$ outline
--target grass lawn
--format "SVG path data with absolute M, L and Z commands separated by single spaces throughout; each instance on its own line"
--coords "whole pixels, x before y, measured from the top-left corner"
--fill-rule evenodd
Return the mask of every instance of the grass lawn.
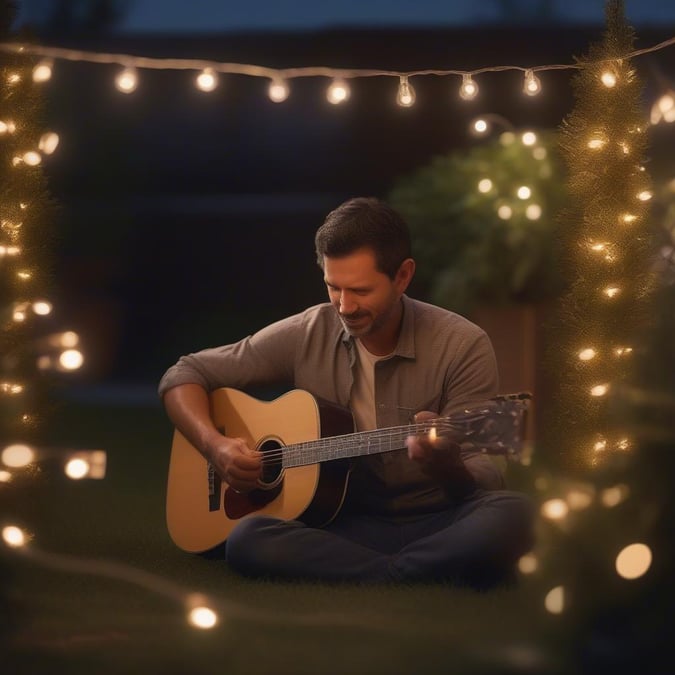
M 44 461 L 39 472 L 0 486 L 3 524 L 13 522 L 33 531 L 36 555 L 1 552 L 4 642 L 2 673 L 222 673 L 227 675 L 257 673 L 351 673 L 360 674 L 435 673 L 571 673 L 560 654 L 561 618 L 547 614 L 542 602 L 549 586 L 536 574 L 522 579 L 518 587 L 483 593 L 441 585 L 391 587 L 250 581 L 231 573 L 223 562 L 182 552 L 169 540 L 164 521 L 165 486 L 172 429 L 159 406 L 139 406 L 81 401 L 64 405 L 53 422 L 53 445 L 75 448 L 102 448 L 109 454 L 106 480 L 72 481 L 63 476 L 55 462 Z M 221 618 L 212 630 L 199 630 L 188 624 L 184 597 L 194 592 L 207 594 Z M 67 555 L 67 569 L 54 569 L 54 560 L 42 554 Z

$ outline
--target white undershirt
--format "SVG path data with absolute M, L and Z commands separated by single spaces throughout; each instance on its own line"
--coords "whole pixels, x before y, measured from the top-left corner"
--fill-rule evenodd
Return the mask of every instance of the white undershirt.
M 369 352 L 358 338 L 354 340 L 357 347 L 357 360 L 354 370 L 354 381 L 350 398 L 350 407 L 354 416 L 357 430 L 362 431 L 377 429 L 375 398 L 374 371 L 376 362 L 388 358 L 388 356 L 378 356 Z

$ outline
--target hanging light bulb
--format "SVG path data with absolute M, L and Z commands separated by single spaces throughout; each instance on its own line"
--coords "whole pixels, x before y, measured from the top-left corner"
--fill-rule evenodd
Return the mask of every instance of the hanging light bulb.
M 542 88 L 541 83 L 538 77 L 534 74 L 533 70 L 529 69 L 525 71 L 523 90 L 526 95 L 530 96 L 534 96 L 540 93 Z
M 218 78 L 216 72 L 211 68 L 207 67 L 199 73 L 195 79 L 195 83 L 198 89 L 205 92 L 211 92 L 218 86 Z
M 56 149 L 59 143 L 59 136 L 54 132 L 47 132 L 40 137 L 39 144 L 39 148 L 42 153 L 49 155 L 53 153 Z
M 473 80 L 471 74 L 463 74 L 462 78 L 463 78 L 461 86 L 459 92 L 460 97 L 465 100 L 471 100 L 475 98 L 478 92 L 478 86 Z
M 271 80 L 268 90 L 268 94 L 271 101 L 278 103 L 285 101 L 288 97 L 290 93 L 289 86 L 285 80 L 279 78 Z
M 406 107 L 411 107 L 415 101 L 415 92 L 413 87 L 408 81 L 408 76 L 403 74 L 400 78 L 398 91 L 396 101 L 399 106 Z
M 330 103 L 337 105 L 349 99 L 350 93 L 349 87 L 345 80 L 339 78 L 335 78 L 327 90 L 327 98 Z
M 127 67 L 118 74 L 115 79 L 115 85 L 120 92 L 127 94 L 131 93 L 138 87 L 138 80 L 136 68 Z
M 32 73 L 33 81 L 37 83 L 41 83 L 50 80 L 52 75 L 53 65 L 53 61 L 48 59 L 44 59 L 37 64 L 34 68 Z

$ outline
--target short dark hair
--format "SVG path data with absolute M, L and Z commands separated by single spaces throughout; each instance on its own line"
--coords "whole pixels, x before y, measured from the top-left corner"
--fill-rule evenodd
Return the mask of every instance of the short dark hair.
M 409 230 L 403 218 L 392 208 L 381 200 L 371 197 L 360 197 L 348 200 L 329 213 L 323 224 L 317 231 L 315 237 L 315 246 L 318 264 L 323 270 L 323 257 L 344 257 L 363 247 L 367 247 L 373 250 L 377 269 L 393 279 L 404 260 L 411 257 L 411 240 Z

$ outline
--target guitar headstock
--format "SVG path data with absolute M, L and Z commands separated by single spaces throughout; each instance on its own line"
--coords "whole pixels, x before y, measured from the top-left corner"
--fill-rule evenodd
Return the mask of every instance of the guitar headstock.
M 512 459 L 518 459 L 522 449 L 526 417 L 532 397 L 528 392 L 501 395 L 472 406 L 446 417 L 437 419 L 434 424 L 441 433 L 450 437 L 462 446 L 468 445 L 479 452 L 504 455 Z

